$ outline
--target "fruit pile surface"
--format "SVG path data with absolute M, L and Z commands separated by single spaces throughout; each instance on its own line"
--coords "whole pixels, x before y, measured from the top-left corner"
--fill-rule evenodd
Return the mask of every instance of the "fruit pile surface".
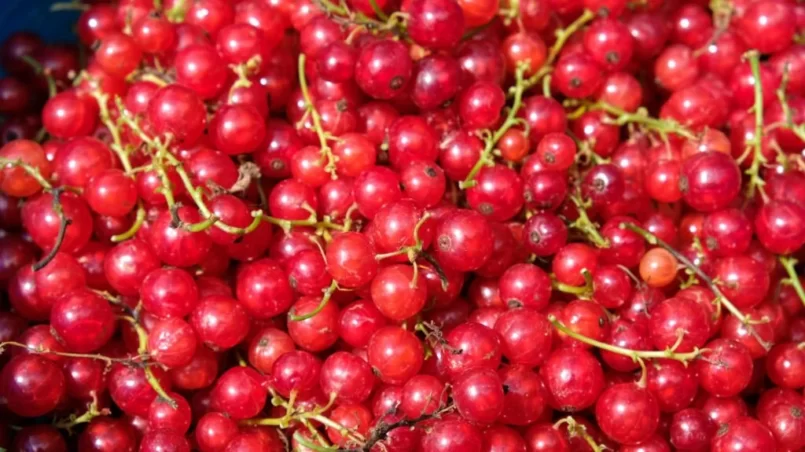
M 798 261 L 805 256 L 805 2 L 792 0 L 75 0 L 53 5 L 53 10 L 80 9 L 74 45 L 45 42 L 33 32 L 16 32 L 0 44 L 0 316 L 0 451 L 78 452 L 536 452 L 805 451 L 805 279 Z

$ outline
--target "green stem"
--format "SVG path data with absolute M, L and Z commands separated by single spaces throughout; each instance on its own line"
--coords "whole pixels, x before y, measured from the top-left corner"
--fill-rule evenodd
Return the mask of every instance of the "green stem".
M 610 104 L 603 102 L 597 102 L 587 107 L 590 110 L 602 110 L 610 115 L 614 116 L 613 123 L 620 126 L 628 124 L 638 124 L 650 130 L 656 131 L 661 135 L 665 135 L 673 133 L 685 138 L 692 139 L 696 139 L 696 134 L 692 131 L 684 127 L 674 120 L 660 119 L 649 116 L 647 112 L 641 109 L 636 112 L 629 112 Z
M 152 83 L 160 87 L 168 86 L 168 82 L 158 75 L 154 73 L 150 72 L 146 72 L 139 76 L 140 81 L 144 81 Z
M 178 407 L 178 405 L 174 399 L 169 396 L 153 373 L 149 366 L 145 366 L 143 370 L 147 381 L 152 388 L 157 394 L 160 397 L 174 409 Z M 131 324 L 135 331 L 138 337 L 138 354 L 142 356 L 147 355 L 148 351 L 147 343 L 148 341 L 148 334 L 145 330 L 134 317 L 124 316 L 123 318 Z
M 340 435 L 344 437 L 349 437 L 353 441 L 360 444 L 364 442 L 365 438 L 361 435 L 342 425 L 324 416 L 319 414 L 310 417 L 310 419 L 318 422 L 337 431 Z
M 377 0 L 369 0 L 371 6 L 377 18 L 384 22 L 388 20 L 388 15 L 386 15 L 384 11 L 380 8 L 376 1 Z
M 265 218 L 271 218 L 263 215 L 261 210 L 251 211 L 253 218 L 252 222 L 247 227 L 243 228 L 243 236 L 250 233 L 257 229 L 264 219 Z
M 187 230 L 191 232 L 201 232 L 209 228 L 215 224 L 219 219 L 214 215 L 212 215 L 197 223 L 187 224 L 183 224 L 183 229 Z
M 282 417 L 274 418 L 254 418 L 240 421 L 240 425 L 245 426 L 276 426 L 284 429 L 288 427 L 297 415 L 295 407 L 296 394 L 295 390 L 291 392 L 290 397 L 287 401 L 277 394 L 273 389 L 269 387 L 272 396 L 270 400 L 272 405 L 285 408 L 285 413 Z
M 778 127 L 785 127 L 792 131 L 800 140 L 805 141 L 805 124 L 795 124 L 793 120 L 793 115 L 790 107 L 788 103 L 786 92 L 789 81 L 790 64 L 786 63 L 784 66 L 780 85 L 776 91 L 776 95 L 783 110 L 783 121 L 779 123 L 773 124 L 765 128 L 767 133 Z
M 182 181 L 183 185 L 185 189 L 204 218 L 203 222 L 209 227 L 214 225 L 225 232 L 235 235 L 244 235 L 248 231 L 245 229 L 229 225 L 216 219 L 212 222 L 206 222 L 214 216 L 204 200 L 202 190 L 194 186 L 192 181 L 189 175 L 179 160 L 169 152 L 165 152 L 164 156 L 168 163 L 173 166 Z M 252 229 L 256 229 L 257 225 L 253 226 L 249 225 Z
M 247 88 L 251 86 L 252 82 L 249 77 L 257 73 L 261 65 L 262 59 L 259 55 L 255 55 L 244 63 L 234 65 L 230 65 L 230 67 L 237 77 L 236 81 L 230 86 L 228 99 L 235 90 L 239 88 Z
M 138 206 L 134 222 L 128 230 L 120 234 L 115 235 L 111 237 L 111 242 L 118 243 L 127 240 L 134 236 L 139 230 L 143 224 L 146 216 L 146 211 L 141 202 Z
M 561 292 L 567 293 L 578 296 L 580 298 L 588 298 L 592 296 L 593 292 L 593 287 L 592 276 L 589 271 L 585 267 L 581 271 L 584 276 L 585 285 L 581 286 L 572 286 L 558 281 L 551 275 L 551 284 L 553 288 Z
M 550 85 L 551 85 L 551 74 L 549 73 L 543 78 L 542 83 L 543 96 L 547 98 L 551 98 L 552 97 Z
M 322 10 L 327 13 L 342 16 L 348 16 L 351 12 L 344 7 L 337 5 L 329 0 L 318 0 L 319 5 Z
M 120 119 L 121 123 L 129 127 L 133 133 L 139 137 L 147 146 L 153 149 L 158 149 L 158 145 L 139 125 L 136 119 L 128 111 L 120 97 L 115 97 L 115 102 L 120 114 Z
M 592 222 L 587 214 L 585 204 L 578 196 L 572 195 L 571 199 L 576 206 L 579 217 L 569 225 L 575 229 L 577 229 L 584 233 L 592 243 L 596 245 L 599 248 L 608 248 L 610 244 L 608 240 L 603 237 L 598 230 L 596 225 Z
M 375 3 L 374 0 L 369 0 L 377 19 L 369 17 L 363 13 L 349 10 L 346 4 L 342 0 L 338 5 L 330 0 L 315 0 L 321 10 L 329 15 L 331 19 L 345 28 L 362 28 L 372 32 L 383 32 L 390 31 L 408 41 L 409 40 L 405 35 L 405 23 L 406 15 L 400 12 L 396 12 L 390 15 L 386 15 Z
M 85 4 L 79 1 L 72 1 L 70 2 L 59 2 L 51 4 L 49 9 L 51 12 L 70 11 L 86 11 L 90 8 L 90 4 Z
M 167 393 L 162 387 L 160 383 L 153 373 L 150 367 L 145 366 L 144 370 L 145 376 L 149 384 L 159 397 L 169 404 L 172 408 L 176 409 L 178 406 L 177 402 L 172 398 Z
M 485 147 L 478 160 L 472 168 L 467 176 L 463 181 L 459 182 L 459 188 L 465 189 L 474 187 L 477 183 L 475 178 L 482 168 L 493 162 L 493 154 L 495 147 L 498 142 L 509 129 L 522 121 L 516 117 L 522 105 L 523 94 L 526 88 L 524 81 L 524 75 L 528 65 L 522 64 L 517 68 L 515 76 L 516 78 L 513 103 L 504 122 L 497 131 L 486 137 Z
M 303 220 L 286 220 L 273 218 L 266 215 L 260 210 L 252 211 L 253 221 L 245 228 L 228 225 L 215 217 L 205 202 L 203 190 L 193 184 L 190 176 L 179 159 L 169 151 L 168 144 L 147 135 L 118 99 L 118 103 L 121 113 L 121 120 L 150 148 L 156 151 L 153 156 L 151 166 L 157 173 L 160 178 L 162 192 L 165 197 L 169 208 L 175 207 L 176 203 L 171 183 L 166 170 L 165 165 L 173 167 L 182 182 L 183 186 L 204 218 L 200 223 L 182 225 L 185 229 L 195 232 L 200 232 L 214 226 L 229 234 L 240 236 L 247 234 L 257 229 L 262 220 L 277 225 L 287 232 L 293 226 L 313 226 L 317 224 L 315 211 L 312 211 L 310 218 Z M 142 222 L 135 221 L 135 225 L 138 229 Z M 128 231 L 120 236 L 124 236 L 132 231 Z M 109 130 L 117 131 L 113 127 Z M 128 162 L 127 158 L 124 163 Z
M 641 351 L 629 349 L 606 343 L 587 337 L 576 332 L 567 327 L 554 316 L 551 313 L 548 318 L 555 328 L 571 338 L 600 349 L 632 358 L 636 363 L 640 359 L 673 359 L 684 363 L 689 362 L 698 357 L 702 353 L 699 349 L 686 353 L 678 353 L 670 349 L 662 351 Z
M 422 227 L 427 221 L 431 216 L 431 212 L 425 212 L 416 224 L 413 231 L 413 237 L 417 246 L 420 250 L 422 248 L 423 244 L 419 237 L 419 233 Z
M 313 426 L 308 419 L 303 417 L 299 418 L 299 422 L 306 427 L 313 437 L 317 440 L 320 446 L 313 450 L 322 451 L 329 451 L 336 452 L 338 449 L 330 445 L 327 441 Z
M 73 428 L 78 425 L 91 422 L 96 417 L 112 414 L 108 409 L 98 410 L 97 401 L 94 397 L 86 412 L 79 416 L 72 415 L 65 419 L 55 421 L 53 425 L 56 428 L 66 430 L 71 434 Z
M 507 5 L 503 8 L 499 8 L 498 15 L 502 18 L 504 25 L 509 26 L 512 22 L 514 20 L 518 18 L 520 14 L 520 0 L 509 0 Z M 470 37 L 474 35 L 472 32 L 469 36 L 465 35 L 465 38 Z M 486 27 L 484 26 L 480 27 L 477 28 Z
M 57 93 L 57 88 L 55 80 L 52 76 L 42 65 L 42 64 L 29 55 L 22 55 L 20 58 L 26 63 L 33 68 L 36 74 L 41 76 L 45 78 L 47 84 L 49 97 L 54 97 Z
M 592 287 L 587 285 L 583 286 L 574 286 L 559 282 L 560 281 L 553 280 L 552 283 L 553 288 L 561 292 L 570 294 L 578 296 L 580 298 L 588 298 L 592 293 Z
M 37 133 L 34 138 L 34 141 L 41 144 L 45 142 L 45 141 L 48 136 L 47 130 L 45 127 L 41 127 Z
M 597 443 L 586 431 L 586 427 L 580 426 L 583 431 L 583 432 L 579 434 L 581 435 L 591 448 L 593 452 L 603 452 L 603 450 L 601 446 L 597 444 Z
M 794 257 L 786 257 L 780 256 L 779 260 L 781 264 L 786 271 L 788 278 L 784 281 L 793 287 L 803 304 L 805 304 L 805 290 L 800 281 L 795 268 L 798 262 Z
M 306 104 L 306 109 L 311 118 L 314 129 L 319 139 L 322 158 L 325 162 L 325 171 L 331 174 L 332 179 L 336 179 L 335 166 L 335 158 L 327 142 L 328 138 L 323 130 L 321 122 L 321 118 L 313 102 L 309 92 L 305 71 L 305 65 L 306 57 L 304 53 L 300 53 L 298 63 L 298 68 L 300 87 L 301 92 Z
M 545 63 L 537 72 L 528 78 L 524 80 L 524 86 L 526 91 L 539 83 L 544 78 L 552 73 L 554 69 L 553 67 Z M 508 97 L 513 97 L 516 88 L 517 87 L 513 86 L 509 88 Z
M 291 321 L 298 322 L 304 321 L 316 316 L 318 314 L 324 309 L 329 302 L 333 294 L 338 287 L 337 283 L 334 279 L 331 284 L 324 292 L 321 300 L 318 306 L 313 310 L 305 314 L 301 315 L 297 315 L 290 311 L 287 318 Z
M 121 297 L 113 295 L 110 292 L 92 289 L 95 294 L 103 298 L 110 303 L 120 308 L 128 314 L 135 320 L 139 318 L 138 310 L 140 305 L 138 304 L 137 308 L 131 308 Z
M 375 255 L 375 259 L 379 261 L 382 260 L 406 254 L 408 254 L 410 248 L 406 247 L 396 251 L 385 253 Z
M 165 146 L 161 146 L 156 153 L 152 161 L 152 166 L 155 168 L 161 183 L 160 191 L 165 198 L 168 208 L 171 209 L 174 207 L 176 202 L 174 197 L 172 184 L 163 163 L 169 153 Z
M 80 358 L 103 361 L 107 366 L 111 366 L 113 362 L 128 363 L 132 363 L 132 360 L 128 358 L 124 359 L 118 358 L 113 358 L 98 354 L 88 354 L 65 352 L 60 352 L 37 348 L 32 347 L 25 344 L 13 341 L 0 342 L 0 354 L 2 354 L 2 349 L 7 346 L 23 348 L 34 354 L 49 354 L 69 358 Z
M 344 215 L 344 219 L 342 229 L 343 232 L 347 232 L 351 230 L 353 220 L 352 216 L 358 208 L 357 203 L 353 203 L 347 210 Z
M 595 13 L 589 10 L 585 10 L 577 19 L 568 26 L 562 29 L 556 30 L 556 39 L 549 52 L 545 64 L 551 67 L 557 59 L 561 51 L 571 36 L 581 29 L 585 25 L 591 21 L 596 17 Z
M 238 227 L 229 225 L 216 218 L 214 221 L 208 221 L 215 217 L 206 204 L 203 198 L 202 191 L 194 186 L 189 175 L 178 160 L 173 155 L 168 153 L 166 156 L 170 164 L 172 164 L 183 183 L 186 190 L 191 197 L 201 213 L 208 220 L 203 220 L 200 226 L 194 227 L 197 232 L 212 226 L 217 227 L 225 232 L 235 235 L 241 236 L 253 231 L 258 227 L 261 221 L 265 221 L 269 223 L 278 225 L 287 233 L 292 226 L 313 226 L 317 224 L 315 210 L 308 219 L 302 220 L 289 220 L 279 219 L 265 215 L 260 209 L 252 212 L 253 220 L 251 224 L 245 228 Z
M 789 125 L 793 123 L 792 113 L 788 104 L 786 93 L 789 81 L 789 75 L 790 65 L 788 61 L 784 65 L 780 84 L 776 92 L 777 97 L 783 110 L 783 115 L 785 123 Z
M 123 144 L 118 125 L 111 117 L 107 103 L 109 99 L 108 94 L 101 92 L 99 88 L 92 90 L 90 94 L 95 98 L 99 108 L 99 116 L 101 121 L 107 128 L 112 138 L 112 142 L 111 147 L 121 162 L 126 173 L 129 174 L 132 172 L 132 166 L 129 159 L 128 154 Z M 123 106 L 122 100 L 117 96 L 115 100 L 121 116 L 122 121 L 126 120 L 128 113 Z
M 716 283 L 712 279 L 685 256 L 670 245 L 650 232 L 632 223 L 621 223 L 619 227 L 622 229 L 628 229 L 639 234 L 650 244 L 661 247 L 670 253 L 680 262 L 706 284 L 716 297 L 720 304 L 724 306 L 729 312 L 745 325 L 759 344 L 767 350 L 770 349 L 770 345 L 760 337 L 752 326 L 753 321 L 745 315 L 725 296 Z
M 428 212 L 425 212 L 415 225 L 413 232 L 414 245 L 405 247 L 392 252 L 376 255 L 375 258 L 377 261 L 401 255 L 407 255 L 410 263 L 414 265 L 416 275 L 416 262 L 423 250 L 424 242 L 420 239 L 419 234 L 422 227 L 432 215 Z
M 53 187 L 47 179 L 43 177 L 38 168 L 36 168 L 26 163 L 20 159 L 12 160 L 6 158 L 0 157 L 0 166 L 5 167 L 14 167 L 22 169 L 26 173 L 38 182 L 43 189 L 47 191 L 52 191 Z
M 178 0 L 171 9 L 165 12 L 165 15 L 168 20 L 175 23 L 180 23 L 184 21 L 187 12 L 187 8 L 185 4 L 185 0 Z
M 324 446 L 316 444 L 308 440 L 302 435 L 301 430 L 297 430 L 293 436 L 296 441 L 303 446 L 311 450 L 318 452 L 333 452 L 337 450 L 333 447 Z
M 552 284 L 553 288 L 561 292 L 579 296 L 580 297 L 589 295 L 589 291 L 587 287 L 583 286 L 573 286 L 559 282 L 555 281 Z
M 763 107 L 763 95 L 760 71 L 760 67 L 759 54 L 755 49 L 746 53 L 745 57 L 747 58 L 754 78 L 754 102 L 753 109 L 755 120 L 755 132 L 752 140 L 753 152 L 753 159 L 750 168 L 746 170 L 746 174 L 750 176 L 747 191 L 748 199 L 752 199 L 757 189 L 764 201 L 768 200 L 767 196 L 764 189 L 765 182 L 760 175 L 760 169 L 767 161 L 762 152 L 762 140 L 764 132 Z
M 314 226 L 318 224 L 314 213 L 311 213 L 311 215 L 308 219 L 302 220 L 290 220 L 280 219 L 272 217 L 262 214 L 260 218 L 268 223 L 277 225 L 286 233 L 290 231 L 293 226 Z M 329 227 L 339 228 L 337 225 L 330 225 Z
M 561 419 L 553 424 L 553 429 L 558 429 L 563 425 L 567 424 L 567 434 L 572 437 L 577 436 L 581 436 L 590 447 L 593 452 L 602 452 L 603 448 L 597 444 L 593 438 L 587 433 L 586 426 L 578 424 L 572 416 L 570 416 Z
M 801 141 L 805 141 L 805 124 L 801 124 L 797 125 L 791 125 L 790 129 Z
M 239 366 L 242 367 L 248 367 L 249 365 L 247 361 L 244 358 L 241 352 L 239 350 L 235 352 L 235 356 Z
M 596 17 L 595 13 L 589 10 L 585 10 L 576 20 L 566 27 L 555 31 L 556 39 L 551 47 L 545 62 L 538 72 L 525 80 L 524 85 L 526 90 L 539 83 L 541 79 L 553 71 L 553 66 L 570 37 L 580 30 L 584 26 Z
M 296 392 L 292 391 L 288 400 L 286 400 L 277 394 L 273 389 L 269 388 L 271 395 L 271 405 L 278 407 L 284 407 L 285 413 L 282 417 L 268 418 L 258 418 L 243 420 L 238 423 L 243 426 L 274 426 L 283 429 L 288 428 L 292 422 L 296 421 L 308 428 L 315 437 L 321 439 L 316 430 L 312 428 L 310 421 L 312 420 L 339 431 L 342 436 L 348 437 L 352 440 L 362 444 L 365 441 L 363 436 L 324 416 L 323 413 L 327 412 L 332 406 L 336 398 L 336 394 L 331 394 L 328 402 L 325 406 L 320 406 L 308 411 L 298 411 L 295 406 L 296 396 Z M 329 447 L 323 443 L 321 444 L 325 447 Z M 328 450 L 337 450 L 335 449 L 325 449 Z
M 242 426 L 276 426 L 284 428 L 291 422 L 291 418 L 286 421 L 284 418 L 263 418 L 259 419 L 251 419 L 240 422 Z
M 734 9 L 731 0 L 709 0 L 709 8 L 713 13 L 713 21 L 717 31 L 721 31 L 726 30 L 732 17 L 733 11 Z

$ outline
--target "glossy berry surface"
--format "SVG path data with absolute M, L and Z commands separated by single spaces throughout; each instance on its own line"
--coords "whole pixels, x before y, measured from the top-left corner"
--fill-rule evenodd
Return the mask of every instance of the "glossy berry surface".
M 680 1 L 575 0 L 83 0 L 53 6 L 73 10 L 75 39 L 59 45 L 36 33 L 8 30 L 0 43 L 0 288 L 0 450 L 185 452 L 356 450 L 377 452 L 798 451 L 805 448 L 805 252 L 805 89 L 804 4 L 791 0 Z

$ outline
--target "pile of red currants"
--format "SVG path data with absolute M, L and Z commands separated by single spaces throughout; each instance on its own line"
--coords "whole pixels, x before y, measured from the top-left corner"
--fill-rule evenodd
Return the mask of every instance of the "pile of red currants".
M 805 3 L 793 0 L 75 0 L 53 8 L 82 10 L 73 47 L 46 43 L 33 33 L 15 32 L 0 49 L 0 215 L 0 451 L 165 452 L 339 451 L 344 452 L 805 451 L 805 277 L 797 263 L 805 254 Z

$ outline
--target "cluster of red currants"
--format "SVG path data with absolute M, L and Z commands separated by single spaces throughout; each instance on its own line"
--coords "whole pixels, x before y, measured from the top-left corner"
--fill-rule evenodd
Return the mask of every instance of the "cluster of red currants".
M 314 451 L 330 452 L 805 451 L 805 288 L 796 260 L 805 254 L 805 3 L 792 0 L 76 0 L 53 7 L 81 9 L 76 47 L 45 44 L 34 33 L 14 33 L 0 48 L 0 115 L 0 351 L 0 450 L 53 452 Z

